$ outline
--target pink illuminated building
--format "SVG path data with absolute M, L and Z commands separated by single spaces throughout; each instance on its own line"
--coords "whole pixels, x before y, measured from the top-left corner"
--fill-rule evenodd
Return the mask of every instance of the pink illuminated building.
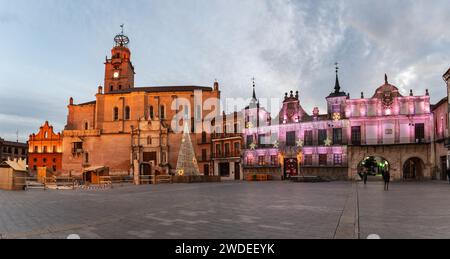
M 244 156 L 244 174 L 265 173 L 270 174 L 276 179 L 285 179 L 301 175 L 313 175 L 331 179 L 347 179 L 348 169 L 347 147 L 348 137 L 348 121 L 345 117 L 345 103 L 348 98 L 347 94 L 341 91 L 338 77 L 336 77 L 335 91 L 326 98 L 328 105 L 328 112 L 322 115 L 317 107 L 310 114 L 302 107 L 298 92 L 286 93 L 278 116 L 273 120 L 268 112 L 259 106 L 254 93 L 251 105 L 245 110 L 247 126 L 245 132 L 246 150 Z
M 255 93 L 250 106 L 246 108 L 246 127 L 244 137 L 246 148 L 244 155 L 244 174 L 271 174 L 274 178 L 284 179 L 296 176 L 318 176 L 328 179 L 356 179 L 368 160 L 375 160 L 377 169 L 374 173 L 379 173 L 381 169 L 390 170 L 393 180 L 415 180 L 430 179 L 434 177 L 434 166 L 438 160 L 435 145 L 435 119 L 431 108 L 428 90 L 424 91 L 422 95 L 414 95 L 413 90 L 406 96 L 402 95 L 398 88 L 387 81 L 389 77 L 385 76 L 384 84 L 377 88 L 371 97 L 365 98 L 362 92 L 360 98 L 353 99 L 341 89 L 336 69 L 336 81 L 334 90 L 327 98 L 327 113 L 321 113 L 317 107 L 310 114 L 302 107 L 298 92 L 286 94 L 280 111 L 276 119 L 272 119 L 270 114 L 260 106 Z

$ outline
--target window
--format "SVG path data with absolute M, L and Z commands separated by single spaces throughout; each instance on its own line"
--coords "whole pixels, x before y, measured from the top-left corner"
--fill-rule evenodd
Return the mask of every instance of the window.
M 266 142 L 266 136 L 264 134 L 260 134 L 259 136 L 258 134 L 258 143 L 261 147 L 269 143 Z
M 221 156 L 222 152 L 221 148 L 221 144 L 216 144 L 216 154 L 219 156 Z
M 118 107 L 115 107 L 113 111 L 113 119 L 114 121 L 118 121 L 119 119 L 119 111 Z
M 247 138 L 246 145 L 247 143 L 247 148 L 250 148 L 250 146 L 253 142 L 253 137 L 254 136 L 250 135 L 245 138 Z
M 152 106 L 150 106 L 149 111 L 149 115 L 151 120 L 154 120 L 154 107 Z
M 425 141 L 425 127 L 424 123 L 419 123 L 415 124 L 415 134 L 416 142 L 420 143 Z
M 48 132 L 45 132 L 44 134 L 44 138 L 47 139 L 48 137 Z
M 226 156 L 230 156 L 230 145 L 231 144 L 227 143 L 225 145 L 225 152 Z
M 34 148 L 34 152 L 37 153 L 38 153 L 38 146 L 35 146 Z
M 147 145 L 152 145 L 152 138 L 153 137 L 149 136 L 147 138 Z
M 110 85 L 110 91 L 113 91 L 114 89 L 113 85 Z
M 53 172 L 56 172 L 56 166 L 52 166 Z
M 56 158 L 53 158 L 52 161 L 54 163 L 56 163 Z
M 333 129 L 333 144 L 336 145 L 342 145 L 342 128 L 337 128 Z
M 334 154 L 333 159 L 335 167 L 336 166 L 342 166 L 342 154 Z
M 89 125 L 88 122 L 85 122 L 84 126 L 84 130 L 88 130 L 89 129 Z
M 43 163 L 47 163 L 47 158 L 43 158 Z
M 307 146 L 312 146 L 313 144 L 313 134 L 312 130 L 307 130 L 309 131 L 305 131 L 304 140 L 304 145 Z
M 278 164 L 278 156 L 276 155 L 272 155 L 271 158 L 271 165 L 273 166 L 277 166 Z
M 83 143 L 81 142 L 74 142 L 73 145 L 73 153 L 82 153 L 83 149 Z
M 318 145 L 320 146 L 325 145 L 325 141 L 327 140 L 327 130 L 325 129 L 319 129 L 318 132 Z
M 33 161 L 35 164 L 37 162 L 37 158 L 34 158 Z
M 319 154 L 319 166 L 326 166 L 327 164 L 327 154 Z
M 352 136 L 351 135 L 352 141 L 352 145 L 361 145 L 361 127 L 359 126 L 355 126 L 351 128 Z
M 259 156 L 258 159 L 258 165 L 260 166 L 264 166 L 265 164 L 265 157 L 263 156 Z
M 246 160 L 248 166 L 249 165 L 253 165 L 253 157 L 249 156 L 248 156 Z
M 125 109 L 125 120 L 130 120 L 130 108 L 128 105 Z
M 162 104 L 160 107 L 160 119 L 165 119 L 165 108 Z
M 14 149 L 14 154 L 18 155 L 19 151 L 18 153 L 19 149 L 17 148 Z
M 87 153 L 85 153 L 84 162 L 86 164 L 90 163 L 89 162 L 89 154 Z
M 118 89 L 121 90 L 122 90 L 122 85 L 119 85 Z
M 235 142 L 234 145 L 234 153 L 237 157 L 240 153 L 240 144 L 239 142 Z
M 43 153 L 48 153 L 48 149 L 47 146 L 44 146 L 43 149 Z
M 294 131 L 290 131 L 292 132 L 287 132 L 286 135 L 286 145 L 290 147 L 295 146 L 296 144 L 296 132 Z
M 238 132 L 238 125 L 236 122 L 234 125 L 234 133 L 237 134 Z
M 313 164 L 313 156 L 310 154 L 306 154 L 308 155 L 304 155 L 304 165 L 307 166 L 312 166 Z

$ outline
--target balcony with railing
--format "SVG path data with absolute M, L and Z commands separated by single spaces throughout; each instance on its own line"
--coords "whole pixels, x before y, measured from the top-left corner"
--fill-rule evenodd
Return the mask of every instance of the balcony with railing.
M 244 135 L 243 134 L 237 133 L 212 133 L 211 136 L 212 139 L 214 140 L 218 139 L 233 138 L 240 138 Z

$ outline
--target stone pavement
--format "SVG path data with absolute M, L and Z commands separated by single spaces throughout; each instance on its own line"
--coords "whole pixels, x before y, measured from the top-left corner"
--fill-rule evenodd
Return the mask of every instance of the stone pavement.
M 251 183 L 245 182 L 224 182 L 226 183 L 131 186 L 120 187 L 109 190 L 75 191 L 44 191 L 14 192 L 0 191 L 0 238 L 65 238 L 71 234 L 76 234 L 83 238 L 154 238 L 171 239 L 175 238 L 196 239 L 209 238 L 242 239 L 299 238 L 358 238 L 360 229 L 362 239 L 371 234 L 378 234 L 383 238 L 408 237 L 414 238 L 425 237 L 437 238 L 450 236 L 450 227 L 447 223 L 450 218 L 450 185 L 442 183 L 427 183 L 393 184 L 391 192 L 384 192 L 380 183 L 371 183 L 367 186 L 345 182 L 307 184 L 284 182 Z
M 366 186 L 360 183 L 358 188 L 359 200 L 359 218 L 361 237 L 366 237 L 370 234 L 376 234 L 385 239 L 390 239 L 405 238 L 409 239 L 428 238 L 432 239 L 443 238 L 447 239 L 450 238 L 450 185 L 448 182 L 396 183 L 391 184 L 389 192 L 383 192 L 383 183 L 370 183 Z

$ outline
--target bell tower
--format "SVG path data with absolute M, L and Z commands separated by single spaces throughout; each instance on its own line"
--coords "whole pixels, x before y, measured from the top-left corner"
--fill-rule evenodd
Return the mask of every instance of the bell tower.
M 131 52 L 128 47 L 130 41 L 128 37 L 124 35 L 123 30 L 123 25 L 121 25 L 121 33 L 115 36 L 114 40 L 115 44 L 111 51 L 111 58 L 106 57 L 105 66 L 105 74 L 104 85 L 105 93 L 109 93 L 134 88 L 134 74 L 135 76 L 134 68 L 131 61 Z

